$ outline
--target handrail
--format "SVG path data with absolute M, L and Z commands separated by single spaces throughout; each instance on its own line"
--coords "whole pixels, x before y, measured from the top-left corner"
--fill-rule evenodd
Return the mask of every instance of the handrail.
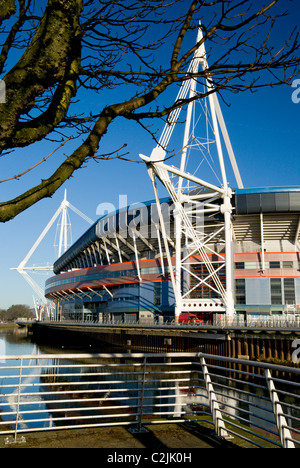
M 122 425 L 141 431 L 145 425 L 163 423 L 191 422 L 211 425 L 220 438 L 234 437 L 235 444 L 241 442 L 260 447 L 277 446 L 292 448 L 300 444 L 300 386 L 299 379 L 300 369 L 278 365 L 201 353 L 186 352 L 182 353 L 73 353 L 0 356 L 0 435 L 12 435 L 14 443 L 25 432 L 65 429 L 73 427 L 94 427 Z M 288 394 L 289 402 L 284 400 Z
M 53 359 L 57 358 L 62 359 L 75 359 L 77 360 L 91 358 L 105 359 L 112 358 L 127 358 L 140 359 L 145 357 L 149 358 L 158 357 L 167 358 L 178 357 L 179 353 L 178 352 L 156 353 L 155 352 L 151 353 L 123 353 L 84 353 L 54 354 L 56 353 L 37 355 L 28 354 L 20 355 L 0 355 L 0 361 L 39 359 Z M 204 357 L 204 358 L 238 364 L 243 364 L 248 366 L 264 368 L 288 373 L 291 372 L 296 374 L 300 374 L 300 368 L 291 367 L 269 363 L 258 361 L 248 360 L 236 358 L 231 358 L 224 356 L 199 352 L 180 352 L 180 357 L 193 357 L 197 358 Z
M 300 329 L 300 317 L 294 319 L 278 320 L 279 319 L 261 320 L 255 320 L 253 319 L 249 322 L 239 319 L 224 319 L 215 323 L 207 322 L 203 321 L 199 323 L 195 323 L 191 322 L 187 323 L 175 323 L 174 319 L 166 320 L 162 323 L 158 320 L 147 320 L 143 319 L 134 321 L 128 320 L 113 320 L 115 319 L 97 321 L 83 318 L 77 319 L 67 319 L 55 320 L 45 319 L 41 321 L 35 321 L 31 323 L 38 323 L 56 325 L 76 325 L 100 327 L 120 327 L 137 328 L 141 327 L 146 328 L 158 328 L 193 329 L 201 329 L 201 328 L 218 330 L 222 331 L 227 329 L 234 330 L 245 329 L 258 331 L 261 330 L 275 330 L 294 331 Z M 28 322 L 19 321 L 20 325 L 25 325 L 30 323 Z

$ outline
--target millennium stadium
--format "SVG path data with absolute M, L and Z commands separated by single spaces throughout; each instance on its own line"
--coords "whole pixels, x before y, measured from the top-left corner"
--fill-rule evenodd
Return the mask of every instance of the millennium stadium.
M 277 187 L 245 188 L 239 170 L 216 93 L 210 80 L 199 84 L 206 88 L 205 98 L 195 99 L 197 83 L 195 79 L 186 79 L 180 90 L 176 100 L 189 102 L 185 109 L 175 108 L 164 128 L 160 139 L 150 155 L 139 154 L 145 165 L 145 179 L 151 180 L 154 200 L 132 204 L 104 214 L 69 248 L 58 258 L 53 267 L 54 276 L 46 281 L 45 297 L 56 304 L 56 319 L 90 320 L 94 322 L 118 321 L 154 323 L 172 320 L 179 321 L 181 316 L 193 317 L 206 323 L 213 323 L 224 318 L 242 317 L 251 320 L 273 316 L 278 317 L 297 316 L 300 311 L 300 187 Z M 203 43 L 196 52 L 187 74 L 207 67 L 206 54 Z
M 101 218 L 54 263 L 54 276 L 46 282 L 46 297 L 60 304 L 60 313 L 69 318 L 91 318 L 96 321 L 109 319 L 136 321 L 141 319 L 168 318 L 175 316 L 175 293 L 172 282 L 170 267 L 165 251 L 162 232 L 158 225 L 157 204 L 153 201 L 115 212 Z M 257 316 L 295 314 L 300 303 L 300 261 L 297 246 L 300 235 L 300 187 L 287 188 L 237 189 L 233 196 L 232 230 L 234 302 L 236 313 Z M 193 313 L 206 322 L 213 320 L 215 314 L 226 313 L 226 309 L 205 259 L 198 252 L 189 256 L 189 271 L 181 277 L 182 289 L 190 291 L 182 309 Z M 225 254 L 225 240 L 221 230 L 214 244 L 207 244 L 207 250 L 215 253 L 207 254 L 211 267 L 215 270 L 222 287 L 226 289 L 226 269 L 223 265 Z M 173 272 L 176 268 L 176 250 L 174 228 L 174 218 L 171 200 L 163 199 L 159 202 L 170 231 L 166 232 Z M 215 223 L 215 228 L 221 224 L 218 215 L 204 220 L 204 232 L 209 238 L 214 231 L 211 225 Z

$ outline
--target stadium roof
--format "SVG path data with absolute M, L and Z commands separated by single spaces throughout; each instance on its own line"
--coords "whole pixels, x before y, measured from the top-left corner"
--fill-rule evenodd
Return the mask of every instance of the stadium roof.
M 300 211 L 300 186 L 294 186 L 292 187 L 273 187 L 259 188 L 239 189 L 235 190 L 236 198 L 236 214 L 272 213 L 288 213 Z
M 244 221 L 248 225 L 246 219 L 247 215 L 251 215 L 263 213 L 270 214 L 283 213 L 285 217 L 290 213 L 300 212 L 300 186 L 293 186 L 289 187 L 270 187 L 239 189 L 235 189 L 235 194 L 233 204 L 235 206 L 234 215 L 244 215 Z M 151 208 L 156 205 L 155 200 L 151 200 L 143 203 L 137 203 L 111 213 L 106 214 L 98 219 L 59 259 L 54 264 L 54 274 L 58 273 L 84 250 L 88 248 L 102 237 L 102 232 L 107 232 L 109 225 L 109 220 L 114 219 L 113 230 L 118 231 L 122 214 L 128 210 L 137 210 L 143 207 Z M 240 236 L 238 235 L 239 240 L 245 240 L 244 229 L 237 223 L 236 228 L 238 232 L 241 230 Z M 147 245 L 145 239 L 139 239 L 140 246 L 145 249 Z M 298 216 L 292 221 L 295 225 L 293 231 L 298 229 Z M 163 198 L 160 203 L 170 203 L 170 198 Z M 130 246 L 123 245 L 124 251 L 129 249 L 128 254 L 130 253 Z M 276 219 L 272 219 L 272 229 L 273 231 Z M 148 222 L 148 218 L 143 220 L 144 224 Z M 250 223 L 253 224 L 252 218 Z

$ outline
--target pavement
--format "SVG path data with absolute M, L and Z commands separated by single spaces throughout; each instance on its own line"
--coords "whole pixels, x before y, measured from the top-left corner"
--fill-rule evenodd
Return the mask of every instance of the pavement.
M 196 423 L 185 423 L 181 424 L 162 424 L 145 426 L 147 432 L 131 432 L 125 427 L 106 427 L 87 429 L 58 430 L 37 432 L 22 434 L 25 439 L 23 442 L 20 437 L 18 443 L 13 443 L 13 437 L 9 437 L 10 443 L 5 443 L 6 437 L 0 435 L 0 448 L 91 448 L 114 449 L 118 450 L 123 449 L 147 449 L 151 451 L 164 451 L 168 449 L 188 449 L 211 448 L 237 448 L 232 442 L 221 440 L 215 435 L 211 428 L 207 428 Z

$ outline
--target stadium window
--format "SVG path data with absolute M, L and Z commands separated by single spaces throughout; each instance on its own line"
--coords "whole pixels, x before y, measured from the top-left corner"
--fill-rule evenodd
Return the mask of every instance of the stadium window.
M 236 279 L 236 304 L 246 304 L 246 284 L 245 279 Z
M 295 290 L 295 283 L 294 278 L 285 278 L 284 281 L 284 292 L 285 304 L 294 304 L 296 303 Z
M 294 267 L 294 262 L 292 261 L 283 261 L 282 263 L 282 267 L 286 269 L 293 269 Z
M 245 263 L 243 262 L 236 262 L 235 264 L 235 268 L 238 269 L 245 269 Z
M 271 285 L 271 304 L 274 305 L 283 304 L 282 297 L 282 286 L 281 279 L 276 278 L 272 278 L 270 283 Z
M 257 269 L 255 270 L 259 269 L 259 263 L 257 262 L 245 262 L 245 269 Z
M 270 261 L 270 269 L 280 269 L 280 262 L 278 261 Z
M 155 283 L 154 282 L 153 291 L 153 302 L 154 306 L 160 306 L 161 304 L 161 283 L 159 282 Z

